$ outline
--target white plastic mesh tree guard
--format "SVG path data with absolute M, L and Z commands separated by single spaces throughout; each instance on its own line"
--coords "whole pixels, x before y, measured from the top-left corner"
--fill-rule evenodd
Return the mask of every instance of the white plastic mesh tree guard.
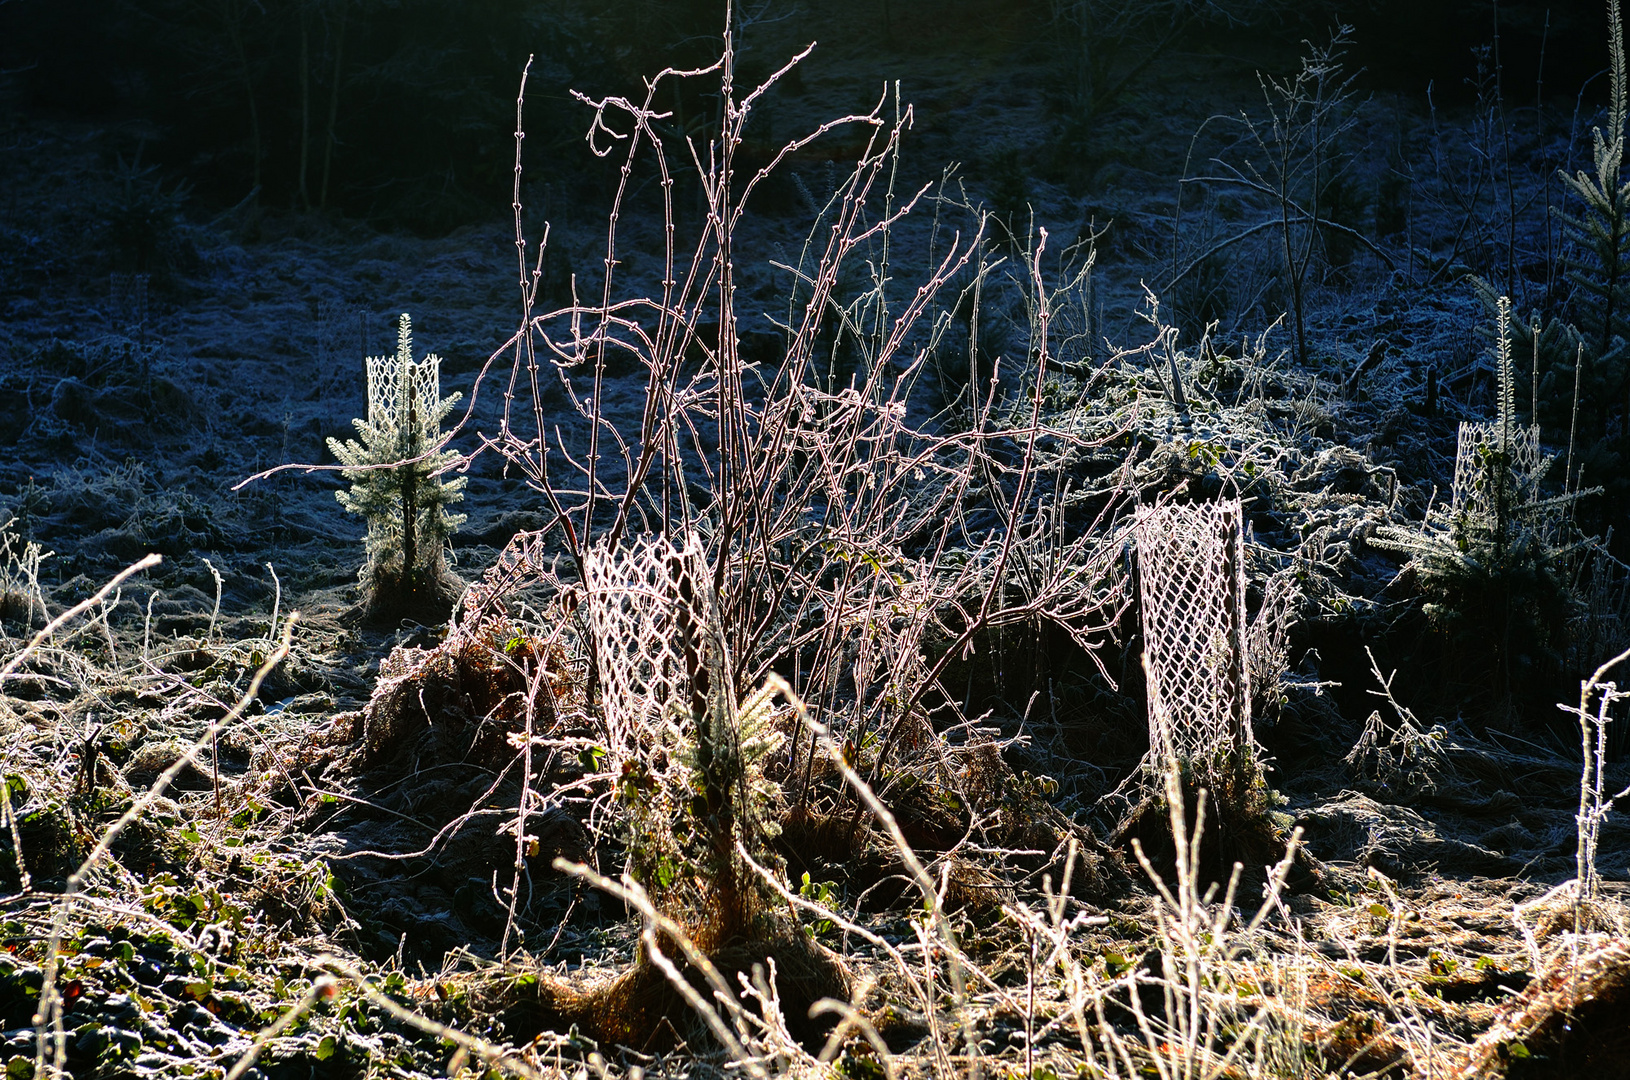
M 1499 451 L 1503 439 L 1499 424 L 1462 422 L 1459 426 L 1456 462 L 1452 493 L 1452 509 L 1457 515 L 1462 512 L 1482 521 L 1492 522 L 1496 515 L 1495 471 L 1491 466 L 1491 456 Z M 1510 440 L 1510 477 L 1512 488 L 1523 501 L 1531 503 L 1537 499 L 1537 482 L 1548 462 L 1540 447 L 1540 430 L 1538 425 L 1512 428 Z
M 1172 756 L 1183 762 L 1252 745 L 1249 668 L 1247 661 L 1241 503 L 1237 501 L 1175 505 L 1140 511 L 1135 524 L 1141 617 L 1149 676 L 1149 720 L 1152 757 L 1158 769 Z
M 709 674 L 721 672 L 721 655 L 707 564 L 700 539 L 693 533 L 677 546 L 663 536 L 641 537 L 617 548 L 595 547 L 584 553 L 585 612 L 594 644 L 596 666 L 613 762 L 618 765 L 658 742 L 668 742 L 667 733 L 686 729 L 705 695 Z
M 421 430 L 420 437 L 427 442 L 434 442 L 441 417 L 452 404 L 452 399 L 443 404 L 439 390 L 439 355 L 429 354 L 419 361 L 412 360 L 411 328 L 409 316 L 402 314 L 398 330 L 398 348 L 395 354 L 367 357 L 366 364 L 368 399 L 368 425 L 387 431 L 400 431 L 406 424 L 411 407 Z

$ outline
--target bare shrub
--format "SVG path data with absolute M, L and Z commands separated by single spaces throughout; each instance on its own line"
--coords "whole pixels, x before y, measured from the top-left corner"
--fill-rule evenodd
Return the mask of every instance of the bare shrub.
M 581 98 L 595 113 L 589 141 L 596 155 L 623 157 L 600 271 L 578 279 L 572 303 L 548 312 L 538 308 L 544 242 L 529 244 L 522 230 L 517 130 L 516 232 L 522 326 L 482 369 L 470 402 L 507 366 L 501 423 L 477 451 L 499 454 L 550 510 L 548 526 L 516 537 L 465 602 L 460 624 L 480 623 L 529 585 L 581 600 L 578 642 L 596 673 L 602 739 L 592 747 L 539 730 L 526 741 L 543 754 L 576 754 L 590 769 L 574 792 L 599 830 L 625 823 L 636 873 L 617 893 L 655 912 L 688 935 L 720 965 L 745 941 L 787 968 L 830 966 L 781 930 L 772 906 L 754 902 L 727 842 L 754 847 L 725 781 L 721 757 L 773 754 L 791 815 L 807 807 L 819 748 L 795 726 L 784 749 L 760 738 L 774 713 L 759 688 L 780 677 L 874 783 L 913 757 L 938 758 L 944 727 L 967 731 L 967 718 L 939 677 L 987 629 L 1022 623 L 1052 624 L 1092 657 L 1127 602 L 1116 522 L 1126 504 L 1113 483 L 1084 510 L 1065 501 L 1071 478 L 1044 465 L 1041 444 L 1103 445 L 1045 424 L 1052 311 L 1042 272 L 1045 230 L 1023 268 L 1036 303 L 1027 358 L 999 401 L 994 379 L 959 413 L 934 414 L 918 402 L 917 386 L 936 331 L 936 297 L 961 276 L 984 274 L 983 220 L 939 246 L 923 278 L 902 295 L 890 262 L 895 237 L 926 204 L 929 187 L 897 195 L 892 184 L 910 108 L 841 117 L 788 144 L 752 174 L 739 174 L 737 153 L 756 105 L 807 51 L 755 88 L 738 91 L 731 34 L 719 60 L 696 70 L 667 69 L 647 80 L 645 98 Z M 847 176 L 841 175 L 798 270 L 782 354 L 771 361 L 745 349 L 735 289 L 744 215 L 760 183 L 803 145 L 845 126 L 861 130 L 864 148 Z M 658 200 L 664 239 L 659 294 L 644 295 L 619 274 L 620 226 L 641 191 Z M 585 1017 L 656 1004 L 662 952 L 650 935 L 633 970 L 593 1007 L 565 992 L 552 999 L 567 1014 Z M 721 125 L 706 144 L 676 141 L 659 106 L 679 82 L 719 86 Z M 707 213 L 699 221 L 676 208 L 673 187 L 682 160 L 696 170 Z M 614 372 L 631 364 L 646 377 L 639 408 L 619 413 L 609 392 Z M 609 622 L 630 586 L 667 615 L 637 623 Z M 619 551 L 669 552 L 616 586 Z M 563 431 L 547 420 L 562 395 L 580 423 Z M 831 352 L 841 334 L 848 360 L 835 378 Z M 715 919 L 723 895 L 737 915 Z M 655 713 L 638 696 L 656 689 Z
M 509 388 L 502 424 L 482 448 L 502 455 L 551 509 L 548 528 L 518 537 L 472 603 L 487 604 L 544 572 L 548 545 L 558 544 L 582 578 L 589 550 L 641 534 L 700 534 L 728 664 L 723 676 L 741 694 L 782 671 L 822 720 L 855 744 L 874 739 L 873 775 L 897 749 L 898 736 L 929 716 L 961 720 L 955 701 L 936 684 L 946 665 L 986 628 L 1039 619 L 1060 627 L 1091 654 L 1127 597 L 1104 529 L 1124 505 L 1114 490 L 1086 517 L 1068 513 L 1062 498 L 1067 479 L 1042 469 L 1037 444 L 1044 438 L 1089 441 L 1044 427 L 1050 313 L 1041 284 L 1042 239 L 1027 270 L 1042 300 L 1028 367 L 1016 376 L 1024 404 L 1009 425 L 988 387 L 962 427 L 924 412 L 912 396 L 932 328 L 922 324 L 935 298 L 976 257 L 980 235 L 954 237 L 919 285 L 901 299 L 887 272 L 890 237 L 921 204 L 928 188 L 896 197 L 890 172 L 911 110 L 886 123 L 881 109 L 837 119 L 791 143 L 746 180 L 734 174 L 736 150 L 755 105 L 803 53 L 762 86 L 739 95 L 728 36 L 722 58 L 702 70 L 665 70 L 649 80 L 646 99 L 593 99 L 595 153 L 624 146 L 625 161 L 610 217 L 603 275 L 578 287 L 596 295 L 550 312 L 535 311 L 538 253 L 516 228 L 524 324 L 483 372 L 509 359 Z M 802 306 L 789 323 L 784 354 L 773 365 L 744 357 L 734 295 L 739 226 L 755 189 L 790 153 L 845 124 L 870 132 L 863 153 L 833 195 L 826 234 L 798 277 Z M 715 79 L 724 94 L 723 126 L 707 146 L 687 148 L 709 208 L 684 251 L 672 191 L 677 148 L 661 127 L 657 102 L 673 80 Z M 655 169 L 665 240 L 660 296 L 626 296 L 617 275 L 619 225 L 639 167 Z M 877 260 L 872 288 L 839 319 L 858 346 L 853 378 L 837 387 L 820 361 L 845 266 L 860 257 Z M 607 365 L 630 358 L 647 374 L 636 431 L 606 405 Z M 582 419 L 576 435 L 552 430 L 544 419 L 553 381 Z M 812 756 L 795 744 L 793 763 Z M 1073 539 L 1059 540 L 1066 518 Z
M 1348 28 L 1340 28 L 1324 46 L 1309 46 L 1295 76 L 1259 75 L 1263 94 L 1263 111 L 1211 118 L 1238 127 L 1234 145 L 1216 154 L 1196 175 L 1184 175 L 1182 185 L 1227 194 L 1239 200 L 1254 220 L 1207 240 L 1197 252 L 1175 244 L 1172 287 L 1214 266 L 1214 260 L 1237 245 L 1264 235 L 1270 236 L 1294 336 L 1296 360 L 1305 365 L 1309 359 L 1308 300 L 1318 266 L 1338 263 L 1360 245 L 1390 265 L 1391 259 L 1359 231 L 1339 220 L 1338 212 L 1356 153 L 1348 144 L 1355 126 L 1354 75 L 1346 72 L 1341 59 L 1349 43 Z M 1174 236 L 1182 221 L 1180 214 L 1174 220 Z

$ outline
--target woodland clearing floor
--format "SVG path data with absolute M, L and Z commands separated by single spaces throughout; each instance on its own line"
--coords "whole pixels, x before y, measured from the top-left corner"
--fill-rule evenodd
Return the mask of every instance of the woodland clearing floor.
M 181 229 L 191 255 L 145 292 L 77 240 L 106 188 L 105 143 L 134 135 L 48 121 L 17 121 L 5 168 L 8 290 L 0 326 L 0 502 L 13 530 L 51 550 L 40 581 L 54 614 L 151 549 L 166 556 L 105 615 L 58 635 L 43 663 L 0 695 L 3 771 L 33 889 L 24 890 L 8 838 L 0 842 L 0 1059 L 10 1080 L 31 1075 L 38 1004 L 52 919 L 68 875 L 104 827 L 226 709 L 273 647 L 273 610 L 302 612 L 292 651 L 251 706 L 123 839 L 66 925 L 59 978 L 69 1064 L 77 1075 L 220 1075 L 325 972 L 342 974 L 336 993 L 272 1041 L 251 1076 L 445 1075 L 456 1046 L 389 1013 L 381 997 L 481 1039 L 518 1042 L 538 1067 L 577 1071 L 594 1048 L 581 1031 L 532 1038 L 524 1005 L 541 975 L 591 982 L 626 966 L 638 933 L 623 906 L 549 870 L 550 858 L 596 856 L 610 873 L 622 856 L 571 818 L 551 821 L 527 867 L 527 902 L 511 927 L 504 892 L 514 844 L 496 828 L 514 806 L 501 766 L 460 751 L 382 776 L 352 762 L 357 722 L 394 647 L 433 649 L 439 626 L 366 626 L 353 607 L 362 531 L 333 501 L 336 474 L 288 472 L 233 491 L 245 476 L 280 462 L 320 463 L 363 406 L 362 355 L 388 350 L 396 312 L 412 311 L 420 345 L 443 355 L 443 388 L 464 390 L 515 322 L 512 239 L 501 221 L 423 240 L 290 212 L 231 213 Z M 1405 1072 L 1434 1077 L 1495 1030 L 1511 1075 L 1565 1075 L 1587 1064 L 1630 1010 L 1596 1016 L 1564 997 L 1572 963 L 1608 1003 L 1621 1003 L 1630 828 L 1610 817 L 1601 839 L 1604 904 L 1579 936 L 1549 891 L 1574 874 L 1577 750 L 1540 727 L 1447 723 L 1427 773 L 1390 789 L 1345 764 L 1369 705 L 1357 678 L 1342 696 L 1299 704 L 1259 734 L 1280 760 L 1270 779 L 1328 877 L 1320 893 L 1300 892 L 1227 968 L 1237 994 L 1285 1001 L 1286 1074 Z M 1001 904 L 1041 907 L 1041 872 L 1062 869 L 1053 851 L 1021 872 L 1003 858 L 959 857 L 969 899 L 950 918 L 956 938 L 982 972 L 961 1010 L 931 1017 L 910 1008 L 900 972 L 874 941 L 808 923 L 850 966 L 865 1011 L 909 1073 L 939 1070 L 933 1043 L 952 1030 L 987 1072 L 1073 1075 L 1083 1055 L 1065 979 L 1036 969 L 1035 940 Z M 1414 291 L 1374 283 L 1325 289 L 1314 427 L 1423 487 L 1452 455 L 1452 424 L 1393 414 L 1341 384 L 1378 335 L 1400 343 L 1373 376 L 1414 392 L 1420 370 L 1460 371 L 1477 358 L 1477 301 L 1444 288 Z M 1170 223 L 1169 149 L 1195 116 L 1167 105 L 1195 88 L 1249 82 L 1246 59 L 1189 56 L 1141 106 L 1139 142 L 1105 165 L 1091 199 L 1032 175 L 1036 212 L 1081 230 L 1108 217 L 1101 296 L 1117 335 L 1132 333 L 1139 277 Z M 993 38 L 978 62 L 947 72 L 930 36 L 910 56 L 923 89 L 912 156 L 935 165 L 963 144 L 982 149 L 969 169 L 989 171 L 1010 142 L 1033 160 L 1047 122 L 1014 43 Z M 1130 864 L 1120 889 L 1081 894 L 1062 913 L 1085 921 L 1071 942 L 1077 958 L 1106 980 L 1160 963 L 1152 890 Z M 473 581 L 516 531 L 546 523 L 537 500 L 488 457 L 472 467 L 455 571 Z M 838 38 L 778 127 L 870 86 L 871 59 Z M 1083 796 L 1112 791 L 1142 750 L 1087 761 L 1016 749 L 1025 767 L 1065 779 Z M 880 890 L 854 919 L 895 948 L 918 940 L 910 903 Z M 695 1037 L 691 1054 L 598 1048 L 616 1065 L 676 1073 L 723 1063 Z M 599 258 L 597 217 L 556 222 L 553 242 L 573 266 Z M 810 858 L 811 884 L 858 903 L 843 851 Z M 656 280 L 652 221 L 631 224 L 633 281 Z M 614 419 L 638 416 L 640 373 L 623 371 L 606 395 Z M 763 223 L 763 248 L 801 240 L 802 204 Z M 765 262 L 747 270 L 742 290 L 770 311 L 780 278 Z M 872 831 L 857 840 L 878 879 L 896 874 L 888 845 Z M 838 1059 L 847 1076 L 877 1075 L 881 1067 L 857 1037 Z M 1059 719 L 1059 739 L 1089 738 L 1124 715 Z M 1445 388 L 1445 411 L 1473 415 L 1477 375 Z M 1108 831 L 1085 796 L 1058 810 L 1084 830 Z M 1561 1008 L 1583 1017 L 1572 1044 L 1541 1014 Z M 491 429 L 497 394 L 479 399 L 471 429 Z M 1112 1000 L 1109 1021 L 1133 1029 L 1130 1001 Z M 1610 791 L 1630 781 L 1622 760 L 1608 772 Z M 562 422 L 572 416 L 563 391 L 550 391 Z M 1397 563 L 1358 568 L 1384 580 Z M 11 621 L 4 656 L 24 630 Z

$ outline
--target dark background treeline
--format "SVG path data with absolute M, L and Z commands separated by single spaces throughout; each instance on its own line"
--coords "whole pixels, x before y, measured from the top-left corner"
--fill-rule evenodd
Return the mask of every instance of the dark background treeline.
M 592 188 L 604 179 L 579 147 L 588 116 L 567 91 L 635 93 L 641 76 L 669 64 L 704 63 L 714 55 L 723 5 L 717 0 L 33 0 L 0 0 L 0 101 L 6 109 L 108 124 L 108 156 L 158 166 L 203 208 L 229 207 L 252 196 L 265 206 L 333 211 L 388 227 L 433 233 L 492 216 L 511 185 L 514 101 L 519 74 L 528 54 L 537 54 L 527 99 L 527 175 Z M 1476 69 L 1474 49 L 1490 46 L 1498 18 L 1505 90 L 1511 101 L 1533 101 L 1541 74 L 1549 101 L 1570 101 L 1605 62 L 1605 34 L 1600 0 L 1492 3 L 1484 0 L 1370 0 L 1302 6 L 1296 17 L 1273 14 L 1249 30 L 1295 44 L 1339 21 L 1354 24 L 1358 61 L 1372 86 L 1421 91 L 1432 82 L 1439 105 L 1465 98 Z M 1024 0 L 996 8 L 1045 65 L 1061 61 L 1048 0 Z M 883 75 L 888 52 L 911 48 L 911 26 L 857 18 L 849 33 L 862 44 L 873 37 Z M 811 0 L 791 21 L 837 12 L 837 0 Z M 679 103 L 692 125 L 710 111 L 706 100 Z
M 570 170 L 550 167 L 569 143 L 580 145 L 587 112 L 570 102 L 568 90 L 633 92 L 642 70 L 710 54 L 703 36 L 717 22 L 711 1 L 587 5 L 490 0 L 16 0 L 0 4 L 0 68 L 6 72 L 6 106 L 39 115 L 107 124 L 108 153 L 160 165 L 167 175 L 190 183 L 192 199 L 206 207 L 230 206 L 252 195 L 267 206 L 331 210 L 429 234 L 492 215 L 512 183 L 514 104 L 520 74 L 529 54 L 537 54 L 527 94 L 528 167 L 595 183 L 574 144 Z

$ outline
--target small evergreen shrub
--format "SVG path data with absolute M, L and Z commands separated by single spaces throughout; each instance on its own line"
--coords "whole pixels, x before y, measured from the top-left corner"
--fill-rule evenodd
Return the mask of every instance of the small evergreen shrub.
M 445 449 L 439 426 L 461 394 L 439 397 L 439 358 L 434 353 L 413 361 L 410 317 L 405 312 L 400 319 L 396 354 L 367 358 L 368 415 L 353 421 L 361 440 L 328 439 L 329 448 L 345 467 L 341 474 L 352 483 L 350 490 L 335 492 L 343 507 L 367 519 L 366 559 L 362 571 L 366 609 L 375 617 L 431 611 L 442 615 L 456 598 L 458 583 L 446 570 L 443 547 L 466 516 L 448 512 L 448 505 L 463 499 L 464 477 L 445 479 L 440 475 L 460 458 L 456 451 Z
M 1455 494 L 1449 507 L 1433 509 L 1420 529 L 1384 525 L 1374 538 L 1377 545 L 1406 555 L 1417 578 L 1427 621 L 1444 636 L 1451 667 L 1466 666 L 1457 673 L 1474 682 L 1490 678 L 1505 695 L 1531 682 L 1538 670 L 1555 670 L 1561 661 L 1572 597 L 1564 575 L 1566 559 L 1574 551 L 1566 512 L 1586 491 L 1546 497 L 1540 487 L 1553 459 L 1539 453 L 1538 428 L 1517 423 L 1513 369 L 1511 303 L 1502 296 L 1498 301 L 1498 415 L 1491 425 L 1461 425 L 1462 464 L 1457 466 Z
M 197 257 L 186 235 L 183 210 L 191 195 L 191 188 L 184 180 L 166 188 L 155 165 L 142 165 L 139 152 L 131 163 L 119 158 L 115 177 L 116 187 L 101 208 L 103 240 L 117 270 L 145 274 L 156 274 L 165 281 L 177 265 Z

